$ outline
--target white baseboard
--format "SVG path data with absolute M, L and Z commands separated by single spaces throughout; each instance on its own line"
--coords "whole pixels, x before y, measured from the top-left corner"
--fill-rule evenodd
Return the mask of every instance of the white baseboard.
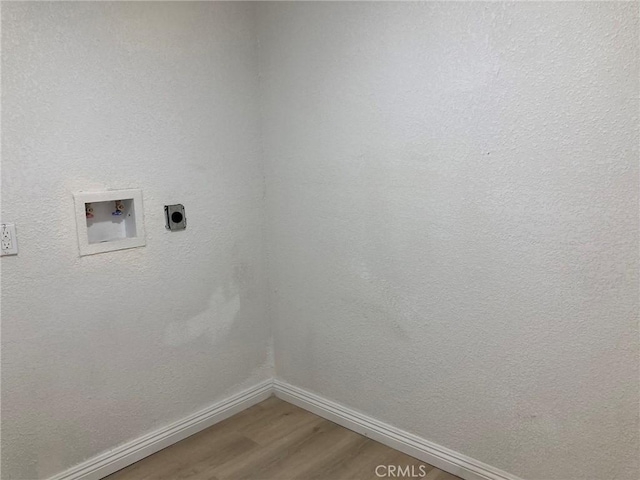
M 273 394 L 273 380 L 267 380 L 255 386 L 174 423 L 124 444 L 114 449 L 101 454 L 50 478 L 49 480 L 98 480 L 146 457 L 183 439 L 215 424 L 243 410 L 268 398 Z
M 521 480 L 520 478 L 464 455 L 446 448 L 362 414 L 328 399 L 276 379 L 274 383 L 274 389 L 277 397 L 388 446 L 466 480 Z
M 52 477 L 47 480 L 98 480 L 219 422 L 268 398 L 275 392 L 276 396 L 284 400 L 370 438 L 466 480 L 523 480 L 518 477 L 389 425 L 325 398 L 276 379 L 268 380 L 185 418 L 92 458 Z

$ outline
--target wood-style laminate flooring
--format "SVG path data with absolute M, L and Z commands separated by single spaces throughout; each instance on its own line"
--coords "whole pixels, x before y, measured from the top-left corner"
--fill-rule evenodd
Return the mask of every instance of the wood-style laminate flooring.
M 356 480 L 410 478 L 428 480 L 460 480 L 454 476 L 277 398 L 272 397 L 228 419 L 187 438 L 107 477 L 106 480 L 346 480 Z M 396 468 L 391 475 L 377 476 L 375 470 L 378 465 L 401 467 L 409 475 L 399 476 Z M 384 474 L 390 472 L 382 466 L 377 473 Z

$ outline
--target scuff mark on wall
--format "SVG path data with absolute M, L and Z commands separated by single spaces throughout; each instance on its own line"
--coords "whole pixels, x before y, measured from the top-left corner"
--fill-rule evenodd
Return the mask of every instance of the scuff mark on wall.
M 212 343 L 224 341 L 225 333 L 228 332 L 236 318 L 241 306 L 240 301 L 240 295 L 236 293 L 229 296 L 223 294 L 223 288 L 219 287 L 211 296 L 207 304 L 207 308 L 192 318 L 185 321 L 180 321 L 172 322 L 167 325 L 164 336 L 165 343 L 170 346 L 179 346 L 197 339 L 204 335 L 209 336 Z

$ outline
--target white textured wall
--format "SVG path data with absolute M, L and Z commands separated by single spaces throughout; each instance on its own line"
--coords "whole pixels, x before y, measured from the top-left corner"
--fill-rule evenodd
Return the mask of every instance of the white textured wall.
M 254 7 L 248 4 L 192 3 L 18 3 L 2 2 L 2 220 L 17 223 L 20 255 L 2 260 L 2 478 L 8 480 L 45 478 L 113 446 L 165 425 L 270 376 L 262 267 L 263 181 L 259 153 L 256 50 Z M 147 247 L 79 258 L 72 193 L 81 190 L 133 187 L 143 189 Z M 187 231 L 172 233 L 164 229 L 163 204 L 184 203 L 188 219 Z
M 2 477 L 10 480 L 44 478 L 100 452 L 170 422 L 271 375 L 268 322 L 264 314 L 263 226 L 268 219 L 270 303 L 280 377 L 490 464 L 529 479 L 638 479 L 638 420 L 638 3 L 454 4 L 450 3 L 264 4 L 258 7 L 261 50 L 257 53 L 253 6 L 246 3 L 2 3 L 2 220 L 17 223 L 20 256 L 2 259 Z M 145 248 L 78 258 L 72 193 L 80 189 L 142 188 L 148 241 Z M 176 234 L 164 230 L 163 204 L 185 203 L 190 228 Z M 261 108 L 267 194 L 265 211 L 258 117 Z M 258 62 L 264 79 L 258 91 Z
M 260 37 L 269 230 L 269 262 L 278 377 L 527 479 L 638 479 L 638 462 L 638 3 L 548 3 L 315 3 L 262 5 Z

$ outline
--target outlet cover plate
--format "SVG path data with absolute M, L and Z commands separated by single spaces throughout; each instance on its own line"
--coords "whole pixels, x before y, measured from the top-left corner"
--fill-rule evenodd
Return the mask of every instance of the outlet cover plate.
M 164 205 L 165 215 L 166 227 L 168 230 L 175 231 L 182 230 L 186 229 L 186 218 L 184 206 L 181 204 L 177 204 L 173 205 Z
M 15 225 L 10 223 L 2 223 L 0 227 L 0 238 L 1 256 L 16 255 L 18 254 L 17 239 L 16 234 Z

